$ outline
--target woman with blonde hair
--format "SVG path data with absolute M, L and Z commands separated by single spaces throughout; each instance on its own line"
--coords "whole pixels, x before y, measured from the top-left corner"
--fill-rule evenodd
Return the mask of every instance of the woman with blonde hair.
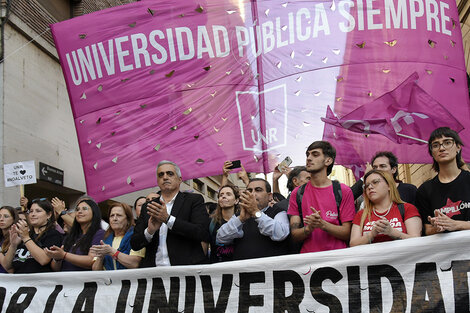
M 414 205 L 408 203 L 404 203 L 401 199 L 392 176 L 389 173 L 377 170 L 372 170 L 364 176 L 364 209 L 358 212 L 354 218 L 351 232 L 350 245 L 351 246 L 403 239 L 421 236 L 422 224 L 419 212 Z
M 233 260 L 233 245 L 226 245 L 218 243 L 217 244 L 216 237 L 218 229 L 229 220 L 233 215 L 238 213 L 239 193 L 238 188 L 232 185 L 224 185 L 219 189 L 217 206 L 213 213 L 210 215 L 211 221 L 209 226 L 210 240 L 211 238 L 210 247 L 210 263 L 214 263 Z
M 135 268 L 139 267 L 140 261 L 145 255 L 145 248 L 138 251 L 131 250 L 130 241 L 134 231 L 134 219 L 132 210 L 130 206 L 124 203 L 115 203 L 109 211 L 109 226 L 102 240 L 99 245 L 93 245 L 90 249 L 91 253 L 95 256 L 92 270 L 116 270 L 130 268 Z

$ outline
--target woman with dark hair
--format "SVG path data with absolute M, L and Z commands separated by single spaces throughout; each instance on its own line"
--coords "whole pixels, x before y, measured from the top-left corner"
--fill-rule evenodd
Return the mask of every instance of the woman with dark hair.
M 130 239 L 134 230 L 134 220 L 132 210 L 130 206 L 124 203 L 116 203 L 109 211 L 109 226 L 104 236 L 104 238 L 99 245 L 94 245 L 90 248 L 90 252 L 95 256 L 92 270 L 114 270 L 130 268 L 138 268 L 141 260 L 145 255 L 145 248 L 138 251 L 131 250 Z
M 370 170 L 364 177 L 364 209 L 358 212 L 354 218 L 351 232 L 350 245 L 351 246 L 403 239 L 420 236 L 422 229 L 422 222 L 418 211 L 414 205 L 408 203 L 404 203 L 401 199 L 394 180 L 390 173 L 377 170 Z
M 12 269 L 14 273 L 27 273 L 50 272 L 51 257 L 45 253 L 44 248 L 59 245 L 62 241 L 62 236 L 55 228 L 55 222 L 52 204 L 46 199 L 40 199 L 38 200 L 33 200 L 28 215 L 28 222 L 21 220 L 11 226 L 10 231 L 10 246 L 4 258 L 3 267 L 8 271 Z
M 233 245 L 225 245 L 217 242 L 216 237 L 218 229 L 229 220 L 233 215 L 238 213 L 239 196 L 239 191 L 237 187 L 230 185 L 224 185 L 219 190 L 217 207 L 210 216 L 211 220 L 209 228 L 211 242 L 210 240 L 210 262 L 213 263 L 228 261 L 233 261 Z
M 18 222 L 18 216 L 14 208 L 10 206 L 4 206 L 0 208 L 0 244 L 1 248 L 0 259 L 0 273 L 8 273 L 1 265 L 8 250 L 10 245 L 10 240 L 9 231 L 12 225 Z
M 420 211 L 425 229 L 425 234 L 430 235 L 442 232 L 446 232 L 464 230 L 470 230 L 470 172 L 465 170 L 465 164 L 462 158 L 462 150 L 464 145 L 461 138 L 457 132 L 447 127 L 441 127 L 436 129 L 432 132 L 428 141 L 428 151 L 433 159 L 433 168 L 438 174 L 433 178 L 423 183 L 418 189 L 416 196 L 416 205 Z
M 135 200 L 133 208 L 134 208 L 136 216 L 136 219 L 139 218 L 141 212 L 142 206 L 146 201 L 146 197 L 142 196 L 140 196 Z
M 53 258 L 52 267 L 54 271 L 70 271 L 91 270 L 93 262 L 93 257 L 90 251 L 91 245 L 98 245 L 103 238 L 104 232 L 101 228 L 101 216 L 100 209 L 95 201 L 88 198 L 78 202 L 75 210 L 76 214 L 72 227 L 64 240 L 63 247 L 53 246 L 45 250 L 48 256 Z

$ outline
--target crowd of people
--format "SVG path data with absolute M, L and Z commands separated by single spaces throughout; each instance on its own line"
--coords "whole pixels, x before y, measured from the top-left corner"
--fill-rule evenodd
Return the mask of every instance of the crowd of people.
M 336 151 L 330 142 L 316 140 L 306 149 L 306 166 L 297 166 L 282 173 L 277 167 L 273 177 L 273 189 L 269 182 L 260 178 L 250 179 L 243 167 L 238 176 L 247 187 L 242 190 L 230 183 L 228 177 L 233 164 L 229 160 L 223 164 L 223 177 L 216 204 L 206 204 L 200 194 L 179 191 L 183 176 L 178 166 L 170 161 L 162 161 L 157 166 L 157 179 L 159 191 L 136 199 L 133 209 L 125 203 L 114 203 L 108 213 L 109 224 L 103 221 L 98 203 L 88 197 L 80 198 L 73 210 L 67 210 L 64 201 L 57 199 L 21 199 L 19 208 L 4 206 L 0 208 L 0 273 L 34 273 L 54 271 L 115 270 L 130 268 L 214 263 L 298 253 L 311 253 L 446 232 L 470 229 L 470 174 L 462 158 L 463 143 L 457 132 L 442 126 L 431 133 L 428 143 L 428 151 L 433 160 L 433 168 L 438 174 L 418 187 L 398 181 L 398 160 L 391 152 L 381 151 L 376 153 L 367 167 L 365 175 L 351 187 L 328 178 L 335 162 Z M 287 187 L 289 194 L 286 199 L 280 194 L 278 180 L 285 173 L 288 177 Z

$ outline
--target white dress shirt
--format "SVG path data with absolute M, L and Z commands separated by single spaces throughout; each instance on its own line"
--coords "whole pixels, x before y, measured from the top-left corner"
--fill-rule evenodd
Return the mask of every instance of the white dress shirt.
M 167 239 L 168 229 L 172 229 L 173 226 L 176 219 L 175 217 L 171 215 L 172 208 L 174 204 L 177 193 L 167 204 L 166 202 L 166 207 L 167 211 L 170 216 L 168 223 L 162 223 L 159 230 L 159 243 L 156 254 L 155 262 L 156 266 L 171 266 L 170 261 L 168 254 L 167 244 L 166 239 Z M 145 237 L 149 243 L 153 237 L 148 231 L 147 227 L 144 232 Z

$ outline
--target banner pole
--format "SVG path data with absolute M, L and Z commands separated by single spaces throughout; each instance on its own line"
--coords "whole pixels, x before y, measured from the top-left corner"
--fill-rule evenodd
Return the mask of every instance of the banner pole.
M 20 200 L 23 196 L 24 198 L 24 186 L 22 183 L 20 186 Z M 22 211 L 26 211 L 27 207 L 26 209 L 24 206 L 20 206 L 22 207 Z

